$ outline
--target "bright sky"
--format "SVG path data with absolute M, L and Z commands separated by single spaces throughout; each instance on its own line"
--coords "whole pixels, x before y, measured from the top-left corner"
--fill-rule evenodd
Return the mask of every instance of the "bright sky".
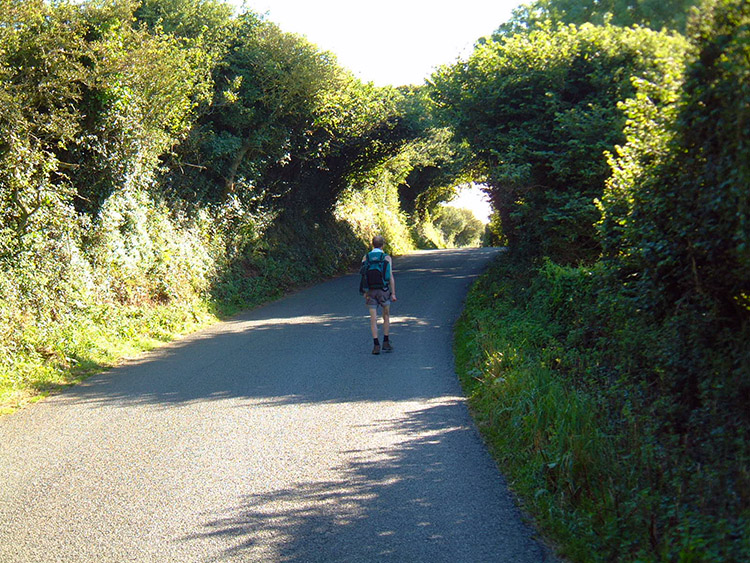
M 513 9 L 526 0 L 249 0 L 244 0 L 246 8 L 260 14 L 267 14 L 267 18 L 285 31 L 304 35 L 321 49 L 333 52 L 341 65 L 351 70 L 362 80 L 381 86 L 389 85 L 422 84 L 437 67 L 451 63 L 470 54 L 474 44 L 479 38 L 490 34 L 509 18 Z M 491 210 L 485 194 L 476 186 L 458 191 L 458 196 L 448 204 L 471 209 L 480 220 L 488 222 Z M 230 0 L 237 5 L 242 5 L 243 0 Z
M 454 207 L 470 209 L 478 219 L 485 223 L 489 223 L 492 210 L 487 196 L 478 185 L 472 184 L 458 188 L 457 196 L 445 204 Z
M 284 31 L 302 34 L 321 49 L 335 53 L 340 64 L 354 72 L 362 81 L 371 81 L 380 86 L 388 85 L 421 84 L 437 67 L 454 62 L 458 58 L 469 54 L 476 40 L 491 33 L 510 17 L 512 9 L 523 2 L 519 0 L 253 0 L 245 0 L 245 6 L 256 13 L 265 14 Z M 232 0 L 236 5 L 241 5 L 243 0 Z

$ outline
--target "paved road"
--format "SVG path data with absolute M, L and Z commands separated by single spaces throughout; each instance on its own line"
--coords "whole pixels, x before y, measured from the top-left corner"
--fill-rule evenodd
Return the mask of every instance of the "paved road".
M 0 562 L 49 561 L 177 561 L 315 561 L 544 562 L 545 553 L 522 523 L 503 482 L 472 426 L 452 366 L 451 328 L 470 282 L 496 251 L 485 249 L 420 253 L 395 260 L 399 299 L 393 310 L 393 354 L 372 356 L 365 306 L 356 292 L 356 276 L 346 276 L 311 288 L 184 339 L 22 411 L 0 419 Z

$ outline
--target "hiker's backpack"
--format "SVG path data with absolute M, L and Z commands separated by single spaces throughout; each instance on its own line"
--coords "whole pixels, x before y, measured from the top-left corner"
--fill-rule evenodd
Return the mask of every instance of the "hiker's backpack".
M 379 289 L 388 290 L 391 275 L 390 270 L 390 263 L 386 259 L 388 255 L 384 252 L 372 251 L 366 255 L 366 258 L 361 267 L 360 272 L 360 293 L 364 293 L 371 289 Z

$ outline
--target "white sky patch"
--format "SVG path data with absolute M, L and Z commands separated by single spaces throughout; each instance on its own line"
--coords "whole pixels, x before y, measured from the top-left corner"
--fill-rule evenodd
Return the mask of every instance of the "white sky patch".
M 513 9 L 521 4 L 521 0 L 464 0 L 460 2 L 443 0 L 381 0 L 377 2 L 357 0 L 245 0 L 244 7 L 257 13 L 264 14 L 284 31 L 302 34 L 323 50 L 334 52 L 341 65 L 349 69 L 363 81 L 371 81 L 379 86 L 390 85 L 421 84 L 441 65 L 454 63 L 459 58 L 470 54 L 474 44 L 479 38 L 490 34 L 509 18 Z M 236 6 L 242 6 L 242 0 L 231 0 Z
M 457 196 L 452 200 L 444 204 L 449 206 L 468 209 L 472 211 L 476 217 L 484 223 L 489 223 L 492 212 L 491 206 L 488 197 L 481 189 L 479 185 L 473 183 L 459 188 Z

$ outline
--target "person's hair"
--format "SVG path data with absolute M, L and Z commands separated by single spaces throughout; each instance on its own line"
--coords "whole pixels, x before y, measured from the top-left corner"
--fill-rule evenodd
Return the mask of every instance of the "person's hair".
M 377 235 L 373 237 L 372 243 L 374 248 L 382 248 L 385 242 L 384 238 L 380 235 Z

